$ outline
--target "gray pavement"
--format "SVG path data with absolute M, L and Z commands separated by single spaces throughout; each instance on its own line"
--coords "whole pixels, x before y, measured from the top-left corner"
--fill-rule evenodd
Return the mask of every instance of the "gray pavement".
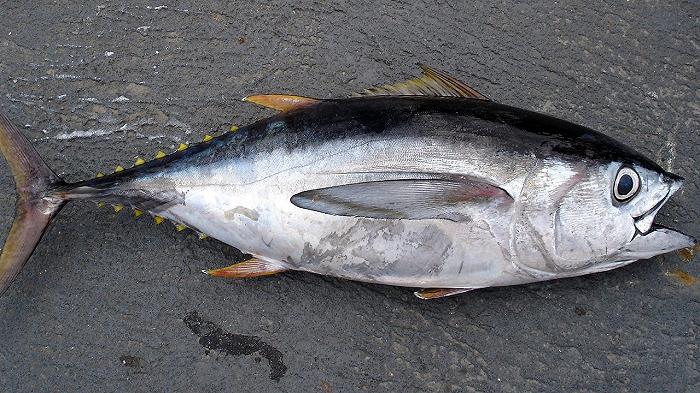
M 58 216 L 26 267 L 0 302 L 0 392 L 83 391 L 379 392 L 546 391 L 700 391 L 698 340 L 700 332 L 700 285 L 685 285 L 668 273 L 678 269 L 699 276 L 698 260 L 687 264 L 673 254 L 642 261 L 609 273 L 524 286 L 483 290 L 432 302 L 416 300 L 410 289 L 363 284 L 296 272 L 242 282 L 208 278 L 198 271 L 235 262 L 242 254 L 229 247 L 143 218 L 137 219 L 86 203 L 73 203 Z M 283 92 L 334 98 L 373 85 L 397 81 L 417 74 L 419 61 L 450 72 L 496 100 L 573 120 L 620 139 L 688 179 L 684 192 L 673 197 L 657 220 L 696 236 L 700 236 L 698 49 L 700 7 L 697 2 L 576 2 L 528 1 L 449 2 L 293 1 L 226 2 L 205 0 L 171 4 L 122 0 L 91 3 L 0 1 L 0 109 L 24 129 L 48 163 L 68 180 L 78 180 L 189 141 L 271 114 L 239 101 L 245 95 L 262 92 Z M 6 233 L 12 221 L 15 194 L 12 179 L 4 162 L 0 166 L 0 233 Z

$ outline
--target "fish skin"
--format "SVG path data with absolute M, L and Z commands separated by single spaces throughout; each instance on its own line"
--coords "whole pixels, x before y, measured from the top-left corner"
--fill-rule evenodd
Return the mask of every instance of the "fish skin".
M 660 190 L 681 179 L 612 138 L 582 126 L 541 114 L 489 101 L 463 98 L 385 96 L 328 100 L 267 118 L 209 142 L 117 174 L 85 182 L 75 189 L 95 189 L 140 208 L 181 223 L 264 260 L 272 261 L 287 268 L 369 282 L 413 287 L 474 288 L 517 284 L 585 274 L 622 266 L 635 260 L 619 259 L 624 246 L 636 236 L 633 217 L 614 213 L 604 204 L 610 180 L 619 165 L 628 165 L 650 174 L 650 184 L 658 184 Z M 468 223 L 436 219 L 410 220 L 336 216 L 297 207 L 289 201 L 294 195 L 309 190 L 363 182 L 405 179 L 449 179 L 462 177 L 476 178 L 504 189 L 516 202 L 469 212 Z M 587 233 L 567 232 L 568 226 L 559 222 L 563 216 L 572 221 L 605 218 L 605 222 L 582 225 Z M 659 205 L 661 196 L 655 196 L 638 209 Z M 599 198 L 601 203 L 579 207 L 578 201 Z M 584 244 L 577 240 L 588 236 L 602 244 Z M 572 199 L 573 189 L 581 194 Z M 593 235 L 609 231 L 604 237 Z
M 481 99 L 420 96 L 374 96 L 321 101 L 267 118 L 184 150 L 105 176 L 73 184 L 57 181 L 43 188 L 43 198 L 58 205 L 74 199 L 88 199 L 121 204 L 171 220 L 238 248 L 279 270 L 298 270 L 375 283 L 428 288 L 478 288 L 519 284 L 604 271 L 697 243 L 692 237 L 653 225 L 653 216 L 681 185 L 683 179 L 662 169 L 656 163 L 613 139 L 588 128 L 553 117 Z M 342 197 L 343 190 L 371 190 L 374 183 L 402 180 L 385 185 L 419 181 L 420 186 L 393 190 L 399 198 L 406 192 L 419 192 L 432 182 L 443 184 L 483 182 L 477 200 L 453 195 L 439 202 L 450 214 L 415 219 L 381 218 L 381 212 L 409 206 L 372 206 L 372 203 L 391 203 L 391 198 L 367 198 L 330 214 L 326 207 L 350 202 Z M 632 167 L 645 187 L 625 203 L 613 200 L 611 189 L 621 167 Z M 331 203 L 295 205 L 292 198 L 299 194 L 339 197 Z M 426 202 L 414 195 L 399 199 L 413 203 L 431 203 L 441 197 L 434 191 Z M 310 193 L 306 192 L 360 183 L 368 186 L 339 188 L 338 192 Z M 24 263 L 20 258 L 8 257 L 7 264 Z M 31 235 L 34 242 L 40 238 L 39 227 Z M 18 150 L 31 151 L 24 140 Z M 411 217 L 409 211 L 392 217 Z M 500 196 L 490 201 L 484 195 Z M 362 215 L 366 207 L 373 213 Z
M 526 139 L 532 145 L 539 143 L 544 145 L 538 151 L 545 154 L 551 149 L 563 154 L 571 154 L 594 160 L 617 160 L 644 166 L 673 178 L 679 177 L 665 171 L 654 162 L 614 139 L 585 127 L 546 115 L 489 101 L 464 98 L 444 97 L 380 96 L 325 100 L 316 105 L 289 112 L 284 112 L 240 128 L 238 132 L 223 134 L 208 144 L 199 144 L 157 160 L 97 179 L 76 183 L 74 189 L 84 186 L 99 189 L 120 190 L 116 185 L 160 177 L 168 173 L 186 173 L 189 168 L 236 160 L 279 149 L 291 151 L 325 143 L 331 140 L 342 139 L 364 134 L 381 133 L 387 126 L 403 122 L 416 114 L 434 111 L 441 113 L 454 113 L 462 118 L 464 127 L 468 127 L 468 121 L 484 121 L 500 125 L 502 129 L 487 129 L 479 132 L 506 139 L 502 146 L 511 154 L 524 154 L 519 140 Z M 339 126 L 341 121 L 350 125 L 342 131 Z M 164 191 L 162 186 L 157 191 Z

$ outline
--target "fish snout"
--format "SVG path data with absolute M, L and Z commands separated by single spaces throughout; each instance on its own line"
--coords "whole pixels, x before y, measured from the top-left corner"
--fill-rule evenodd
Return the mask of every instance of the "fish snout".
M 640 216 L 635 218 L 634 224 L 637 230 L 643 234 L 647 234 L 653 228 L 655 215 L 671 197 L 675 193 L 682 188 L 685 179 L 672 173 L 667 173 L 663 175 L 663 183 L 667 191 L 666 195 L 659 200 L 654 206 L 645 213 Z

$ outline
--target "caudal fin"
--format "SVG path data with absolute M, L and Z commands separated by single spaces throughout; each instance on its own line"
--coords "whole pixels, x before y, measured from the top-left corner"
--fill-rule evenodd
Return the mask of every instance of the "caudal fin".
M 17 199 L 15 219 L 6 240 L 0 256 L 0 295 L 2 295 L 27 261 L 36 247 L 51 220 L 66 202 L 50 192 L 55 188 L 65 184 L 44 162 L 29 142 L 21 133 L 4 115 L 0 113 L 0 149 L 8 164 L 14 177 L 18 195 Z

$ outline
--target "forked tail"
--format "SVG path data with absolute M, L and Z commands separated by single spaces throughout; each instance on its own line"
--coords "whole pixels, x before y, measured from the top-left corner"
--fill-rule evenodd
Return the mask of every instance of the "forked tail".
M 0 256 L 0 295 L 2 295 L 30 257 L 41 238 L 51 220 L 63 206 L 66 201 L 52 192 L 55 188 L 66 185 L 44 162 L 29 142 L 21 133 L 4 115 L 0 113 L 0 148 L 13 174 L 18 194 L 17 198 L 15 220 L 5 241 L 4 247 Z

